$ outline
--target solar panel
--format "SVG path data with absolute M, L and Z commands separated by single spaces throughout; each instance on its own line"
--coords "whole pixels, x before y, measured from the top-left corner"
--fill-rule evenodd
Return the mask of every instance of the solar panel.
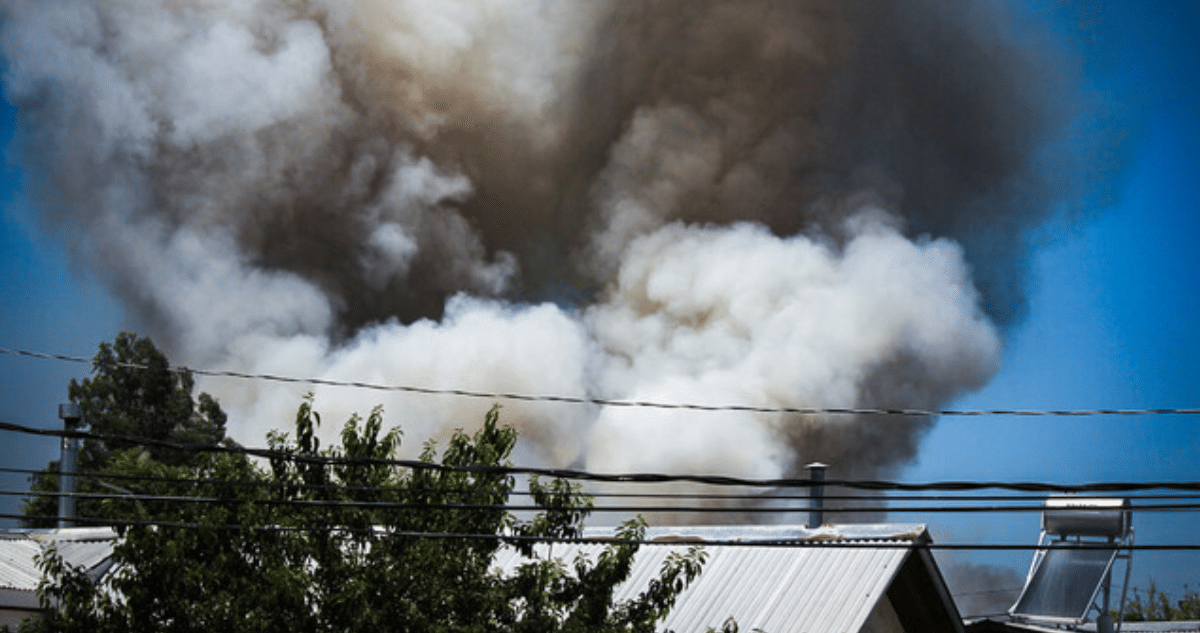
M 1069 541 L 1054 541 L 1041 560 L 1011 612 L 1015 615 L 1039 618 L 1082 620 L 1086 617 L 1093 600 L 1117 554 L 1116 544 L 1112 549 L 1081 548 L 1078 543 Z

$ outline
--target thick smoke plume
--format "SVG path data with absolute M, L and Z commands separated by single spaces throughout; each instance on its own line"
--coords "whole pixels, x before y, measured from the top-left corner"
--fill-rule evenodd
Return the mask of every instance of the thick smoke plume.
M 1002 615 L 1017 602 L 1025 582 L 1023 574 L 1011 568 L 1002 566 L 972 563 L 953 556 L 942 556 L 939 563 L 960 614 L 965 618 Z
M 69 235 L 81 261 L 99 270 L 138 322 L 185 363 L 250 371 L 441 388 L 771 407 L 934 407 L 985 383 L 999 366 L 999 330 L 1021 314 L 1026 230 L 1044 220 L 1064 193 L 1063 133 L 1070 121 L 1070 77 L 1031 30 L 992 1 L 873 0 L 1 0 L 7 96 L 19 109 L 18 154 L 45 224 Z M 522 459 L 607 471 L 650 470 L 781 476 L 814 459 L 833 464 L 832 476 L 877 476 L 911 458 L 930 420 L 829 418 L 605 408 L 530 403 L 504 406 L 528 441 Z M 319 388 L 316 403 L 332 419 L 382 400 L 416 451 L 422 440 L 478 421 L 490 402 Z M 210 380 L 246 442 L 287 423 L 299 394 L 271 384 Z

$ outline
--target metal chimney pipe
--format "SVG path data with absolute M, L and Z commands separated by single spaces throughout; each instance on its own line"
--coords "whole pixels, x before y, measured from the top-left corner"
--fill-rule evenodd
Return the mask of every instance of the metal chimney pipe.
M 823 507 L 824 485 L 817 482 L 824 482 L 827 465 L 819 462 L 815 462 L 808 465 L 809 475 L 810 481 L 815 482 L 810 488 L 810 510 L 807 528 L 812 529 L 819 528 L 823 523 Z
M 61 443 L 60 474 L 60 487 L 58 528 L 72 527 L 75 523 L 76 509 L 76 501 L 73 495 L 75 491 L 75 475 L 77 467 L 78 439 L 63 436 Z M 81 408 L 76 402 L 59 404 L 59 416 L 64 422 L 64 431 L 69 433 L 78 430 L 81 425 Z

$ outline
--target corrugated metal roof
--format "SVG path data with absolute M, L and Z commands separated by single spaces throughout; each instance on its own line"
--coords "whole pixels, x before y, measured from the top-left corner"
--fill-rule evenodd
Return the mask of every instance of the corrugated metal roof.
M 701 574 L 679 597 L 675 606 L 658 630 L 701 631 L 719 627 L 732 616 L 743 631 L 857 633 L 871 614 L 912 550 L 905 548 L 878 548 L 750 547 L 703 545 L 709 556 Z M 86 528 L 38 532 L 0 533 L 0 587 L 33 593 L 41 576 L 34 561 L 45 545 L 53 541 L 68 562 L 101 574 L 116 540 L 111 529 Z M 645 538 L 686 537 L 703 542 L 738 541 L 837 539 L 862 542 L 913 542 L 927 537 L 923 524 L 893 524 L 864 526 L 824 526 L 817 530 L 788 526 L 751 526 L 660 528 L 648 530 Z M 614 597 L 620 601 L 635 599 L 658 574 L 671 552 L 685 552 L 696 543 L 640 547 L 629 579 L 618 588 Z M 569 563 L 580 553 L 594 560 L 604 549 L 604 545 L 555 543 L 537 547 L 539 557 L 555 556 Z M 498 553 L 494 565 L 509 574 L 526 561 L 509 548 Z M 587 530 L 588 537 L 612 536 L 613 530 Z
M 11 535 L 5 534 L 0 536 L 0 588 L 27 590 L 31 591 L 35 589 L 40 576 L 35 560 L 36 556 L 42 552 L 41 544 L 25 535 Z
M 857 633 L 877 605 L 911 550 L 903 548 L 748 547 L 705 545 L 708 557 L 701 574 L 679 597 L 669 616 L 659 624 L 659 630 L 700 631 L 719 627 L 732 616 L 742 631 Z M 693 537 L 706 541 L 805 540 L 816 538 L 838 538 L 857 541 L 914 541 L 925 536 L 924 526 L 916 524 L 863 526 L 825 526 L 818 530 L 784 526 L 751 526 L 660 528 L 647 531 L 647 539 L 668 536 Z M 629 578 L 618 588 L 614 597 L 620 601 L 634 599 L 660 571 L 671 552 L 686 552 L 694 543 L 683 544 L 644 546 L 639 549 Z M 555 556 L 569 563 L 580 553 L 594 560 L 604 545 L 557 544 L 537 549 L 539 556 Z M 513 573 L 525 560 L 513 550 L 504 550 L 494 561 L 503 573 Z M 589 530 L 586 536 L 595 537 L 613 534 Z
M 1200 631 L 1200 621 L 1190 620 L 1192 621 L 1148 622 L 1126 622 L 1122 624 L 1121 631 L 1128 633 L 1184 633 Z M 1096 631 L 1094 623 L 1081 628 L 1087 631 Z
M 116 536 L 115 531 L 110 528 L 68 528 L 60 530 L 0 532 L 0 588 L 34 592 L 42 576 L 35 559 L 49 544 L 54 543 L 63 559 L 70 564 L 96 574 L 106 568 L 108 559 L 112 552 Z
M 1016 632 L 1027 631 L 1033 633 L 1061 633 L 1073 631 L 1081 633 L 1096 633 L 1097 627 L 1094 622 L 1079 624 L 1065 624 L 1060 627 L 1044 624 L 1015 620 L 1008 616 L 997 616 L 973 621 L 967 626 L 966 631 L 1011 631 Z M 1190 621 L 1142 622 L 1124 622 L 1121 626 L 1122 633 L 1191 633 L 1200 632 L 1200 621 Z
M 94 574 L 106 566 L 114 548 L 116 537 L 115 531 L 110 528 L 71 528 L 34 536 L 44 542 L 54 542 L 65 561 L 75 566 L 80 567 Z

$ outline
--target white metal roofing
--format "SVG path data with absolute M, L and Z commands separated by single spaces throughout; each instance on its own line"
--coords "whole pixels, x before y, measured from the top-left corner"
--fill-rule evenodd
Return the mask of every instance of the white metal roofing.
M 742 631 L 857 633 L 882 598 L 912 549 L 892 547 L 821 548 L 817 547 L 748 547 L 702 544 L 717 541 L 841 540 L 881 544 L 912 543 L 928 538 L 923 524 L 882 525 L 826 526 L 813 530 L 791 526 L 747 526 L 660 528 L 647 530 L 646 539 L 679 538 L 702 542 L 643 546 L 639 550 L 629 579 L 616 590 L 616 600 L 632 600 L 658 575 L 668 555 L 701 544 L 709 555 L 700 576 L 681 594 L 668 617 L 659 624 L 659 630 L 700 631 L 719 627 L 732 616 Z M 0 595 L 33 592 L 41 575 L 33 558 L 53 541 L 67 562 L 101 574 L 116 540 L 112 529 L 83 528 L 43 532 L 0 533 Z M 538 547 L 539 556 L 554 556 L 570 563 L 578 553 L 593 558 L 603 550 L 603 544 L 555 544 Z M 494 565 L 509 574 L 525 561 L 512 549 L 504 549 L 497 555 Z M 612 536 L 613 530 L 588 530 L 587 537 Z
M 55 544 L 59 553 L 67 563 L 94 573 L 102 571 L 106 566 L 115 542 L 115 531 L 110 528 L 68 528 L 57 530 L 0 532 L 0 589 L 34 592 L 41 577 L 36 559 L 51 543 Z
M 699 577 L 681 594 L 667 618 L 659 624 L 659 631 L 702 631 L 719 627 L 732 616 L 741 631 L 857 633 L 883 596 L 912 549 L 889 547 L 822 548 L 818 547 L 746 547 L 726 545 L 706 545 L 707 560 Z M 816 530 L 784 526 L 748 526 L 661 528 L 647 531 L 646 539 L 690 537 L 705 541 L 736 541 L 838 539 L 879 543 L 913 542 L 926 536 L 923 524 L 826 526 Z M 659 573 L 670 552 L 685 552 L 698 542 L 667 545 L 644 545 L 637 552 L 629 579 L 617 589 L 614 598 L 619 601 L 634 599 Z M 580 553 L 594 560 L 604 545 L 556 544 L 538 549 L 538 555 L 557 557 L 569 563 Z M 510 549 L 498 555 L 495 562 L 503 573 L 511 573 L 526 560 Z M 603 535 L 589 530 L 587 536 Z
M 1192 621 L 1152 622 L 1126 622 L 1121 624 L 1121 631 L 1128 633 L 1183 633 L 1200 631 L 1200 621 L 1190 620 Z M 1081 628 L 1081 630 L 1090 631 L 1096 631 L 1094 623 Z
M 31 590 L 35 589 L 40 576 L 35 560 L 36 556 L 42 552 L 41 544 L 25 535 L 15 535 L 6 534 L 0 537 L 0 588 Z
M 1065 623 L 1057 626 L 1048 624 L 1015 620 L 1008 616 L 995 616 L 976 620 L 967 627 L 968 633 L 973 629 L 978 629 L 990 623 L 999 623 L 1009 630 L 1016 632 L 1023 631 L 1034 633 L 1062 633 L 1067 632 L 1090 633 L 1096 633 L 1098 629 L 1097 625 L 1093 622 L 1078 624 Z M 1200 621 L 1193 620 L 1189 621 L 1137 622 L 1123 622 L 1120 629 L 1124 633 L 1193 633 L 1200 632 Z M 993 627 L 989 630 L 998 630 Z

